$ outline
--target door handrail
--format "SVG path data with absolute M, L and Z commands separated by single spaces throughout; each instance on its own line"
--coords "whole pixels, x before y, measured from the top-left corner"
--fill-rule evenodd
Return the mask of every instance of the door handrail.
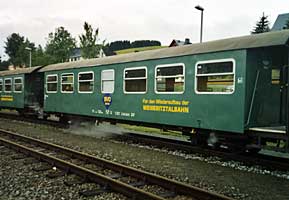
M 258 79 L 259 81 L 260 70 L 258 70 L 257 73 L 254 86 L 253 93 L 252 95 L 250 107 L 247 119 L 245 126 L 246 127 L 249 125 L 251 118 L 253 107 L 253 106 L 255 99 L 257 89 Z

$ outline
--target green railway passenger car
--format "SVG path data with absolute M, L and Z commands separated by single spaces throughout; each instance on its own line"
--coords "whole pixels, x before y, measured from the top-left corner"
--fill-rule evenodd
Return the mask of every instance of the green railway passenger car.
M 42 111 L 43 101 L 43 83 L 44 85 L 43 78 L 43 74 L 35 72 L 41 67 L 34 67 L 32 68 L 24 68 L 13 70 L 0 72 L 0 108 L 4 109 L 11 109 L 19 111 L 21 113 L 36 113 Z
M 59 116 L 62 120 L 81 120 L 121 122 L 132 124 L 139 124 L 170 129 L 176 129 L 190 135 L 199 142 L 216 141 L 220 143 L 248 145 L 259 148 L 265 141 L 280 140 L 285 141 L 287 150 L 289 138 L 288 124 L 289 118 L 288 65 L 289 61 L 289 31 L 286 30 L 226 39 L 175 47 L 80 61 L 54 64 L 38 68 L 21 76 L 25 80 L 23 86 L 23 95 L 13 94 L 13 102 L 9 102 L 8 94 L 3 91 L 7 77 L 0 73 L 1 107 L 8 107 L 13 106 L 22 108 L 28 105 L 39 105 L 40 114 L 46 117 L 52 114 Z M 29 94 L 36 94 L 36 100 L 28 101 Z M 28 77 L 35 77 L 40 82 L 30 81 Z
M 193 129 L 203 133 L 228 133 L 233 137 L 243 136 L 251 128 L 269 126 L 280 126 L 286 123 L 286 104 L 284 98 L 287 88 L 282 88 L 280 77 L 285 74 L 286 66 L 288 66 L 288 45 L 289 31 L 275 32 L 246 36 L 183 46 L 109 57 L 69 63 L 63 63 L 46 66 L 39 71 L 44 72 L 46 83 L 44 109 L 47 113 L 61 113 L 67 116 L 84 116 L 99 120 L 124 121 L 129 123 L 144 124 L 161 127 L 176 128 L 185 132 L 189 132 Z

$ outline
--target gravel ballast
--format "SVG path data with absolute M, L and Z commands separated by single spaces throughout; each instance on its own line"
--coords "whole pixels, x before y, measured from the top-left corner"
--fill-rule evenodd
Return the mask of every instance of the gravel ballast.
M 174 153 L 163 150 L 155 150 L 152 148 L 146 148 L 128 144 L 121 142 L 115 142 L 108 138 L 109 134 L 95 130 L 89 130 L 85 128 L 77 129 L 72 129 L 77 134 L 72 134 L 70 130 L 63 130 L 43 125 L 36 125 L 23 122 L 10 121 L 1 119 L 0 124 L 0 128 L 13 131 L 38 138 L 97 156 L 164 176 L 205 189 L 223 194 L 238 199 L 266 200 L 276 199 L 287 200 L 289 196 L 289 180 L 285 177 L 279 177 L 275 176 L 270 173 L 265 174 L 246 171 L 223 166 L 217 162 L 206 162 L 202 159 L 192 159 L 190 155 L 184 155 L 180 156 L 178 152 Z M 94 197 L 83 197 L 78 194 L 81 184 L 74 187 L 68 187 L 63 184 L 63 176 L 55 179 L 50 179 L 31 170 L 31 165 L 23 165 L 23 159 L 19 160 L 11 160 L 10 155 L 1 152 L 6 150 L 1 149 L 0 190 L 0 199 L 76 199 L 82 198 L 95 199 L 124 199 L 124 197 L 111 193 L 103 193 L 112 196 L 103 198 L 102 195 Z M 37 198 L 35 196 L 35 191 L 37 191 Z
M 0 152 L 1 156 L 0 161 L 0 175 L 1 179 L 0 184 L 0 199 L 7 200 L 17 199 L 18 200 L 44 200 L 49 199 L 54 200 L 82 199 L 80 200 L 91 199 L 100 200 L 111 199 L 118 200 L 122 199 L 125 200 L 126 198 L 118 194 L 110 193 L 104 193 L 100 195 L 91 197 L 87 197 L 80 195 L 79 191 L 85 191 L 93 189 L 97 189 L 99 186 L 95 184 L 78 184 L 70 186 L 65 185 L 64 182 L 73 179 L 77 179 L 77 177 L 72 177 L 75 175 L 69 175 L 61 176 L 54 178 L 49 178 L 45 175 L 50 174 L 53 169 L 45 171 L 38 171 L 37 169 L 45 168 L 47 164 L 45 163 L 41 163 L 35 160 L 31 162 L 26 162 L 32 158 L 27 157 L 23 159 L 17 159 L 15 160 L 12 158 L 20 154 L 6 148 L 0 147 Z

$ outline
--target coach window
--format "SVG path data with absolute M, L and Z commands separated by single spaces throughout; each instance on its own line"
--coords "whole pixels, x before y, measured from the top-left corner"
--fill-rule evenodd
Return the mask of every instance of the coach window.
M 147 72 L 146 67 L 139 67 L 137 68 L 128 68 L 124 70 L 124 92 L 127 93 L 146 93 L 147 89 Z
M 13 83 L 14 88 L 14 92 L 19 93 L 21 93 L 23 88 L 23 81 L 21 80 L 24 80 L 20 77 L 21 78 L 14 78 L 14 85 Z
M 46 77 L 47 93 L 56 93 L 57 91 L 58 76 L 56 75 L 49 75 Z
M 275 84 L 279 85 L 280 81 L 280 69 L 272 69 L 271 72 L 271 82 L 274 86 Z
M 184 82 L 185 84 L 184 76 L 185 78 L 184 73 L 185 69 L 184 64 L 180 63 L 176 63 L 178 64 L 160 65 L 156 66 L 155 79 L 155 89 L 156 93 L 183 93 L 184 91 Z
M 61 91 L 64 93 L 73 93 L 74 89 L 74 75 L 71 73 L 67 73 L 69 74 L 62 74 L 61 77 Z
M 102 83 L 101 88 L 102 93 L 113 93 L 114 91 L 115 74 L 113 69 L 109 69 L 111 70 L 102 70 L 101 75 L 101 82 L 102 80 L 101 85 Z
M 4 82 L 4 91 L 7 92 L 11 92 L 12 90 L 12 80 L 10 77 L 9 79 L 5 79 Z
M 78 75 L 78 92 L 81 93 L 92 93 L 94 88 L 94 73 L 92 72 L 80 72 Z
M 199 62 L 196 65 L 196 76 L 195 89 L 196 93 L 211 94 L 232 94 L 234 91 L 234 79 L 235 61 L 232 59 L 227 59 L 225 60 L 219 60 Z
M 4 80 L 0 79 L 0 94 L 2 92 L 3 88 L 3 81 Z

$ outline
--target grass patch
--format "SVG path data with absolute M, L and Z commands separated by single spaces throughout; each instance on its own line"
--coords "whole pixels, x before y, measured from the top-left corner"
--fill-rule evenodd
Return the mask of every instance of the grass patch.
M 158 49 L 162 48 L 166 48 L 168 46 L 150 46 L 146 47 L 132 48 L 120 50 L 114 52 L 118 55 L 121 54 L 125 54 L 130 53 L 144 51 Z

